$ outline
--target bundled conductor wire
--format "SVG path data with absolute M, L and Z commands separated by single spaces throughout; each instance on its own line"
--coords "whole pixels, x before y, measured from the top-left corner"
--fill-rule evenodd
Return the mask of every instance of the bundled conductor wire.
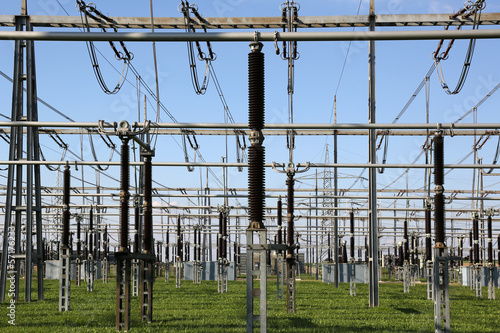
M 445 60 L 448 58 L 449 52 L 455 40 L 452 38 L 445 52 L 439 54 L 442 45 L 444 40 L 441 40 L 436 51 L 433 54 L 433 58 L 436 64 L 436 68 L 438 69 L 438 77 L 442 87 L 445 92 L 450 95 L 458 94 L 462 89 L 467 78 L 475 48 L 476 39 L 471 39 L 467 50 L 466 55 L 460 76 L 457 85 L 453 91 L 450 90 L 448 85 L 445 80 L 441 66 L 441 60 Z M 461 15 L 466 18 L 474 15 L 473 30 L 478 29 L 482 10 L 486 7 L 485 0 L 477 0 L 473 3 L 472 1 L 467 1 L 462 9 L 457 13 L 451 16 L 450 18 L 454 18 Z M 461 25 L 458 25 L 457 30 L 461 29 Z
M 121 88 L 126 78 L 130 61 L 133 59 L 133 54 L 128 51 L 123 41 L 119 42 L 123 52 L 118 51 L 113 41 L 108 41 L 115 54 L 115 59 L 123 61 L 123 66 L 120 78 L 114 89 L 112 90 L 108 88 L 104 80 L 98 61 L 94 44 L 92 41 L 86 42 L 93 69 L 99 84 L 103 91 L 107 94 L 116 94 Z M 90 32 L 89 18 L 90 18 L 99 23 L 107 24 L 114 24 L 113 20 L 103 14 L 97 9 L 93 3 L 86 4 L 83 0 L 77 0 L 77 8 L 80 12 L 81 18 L 87 32 Z M 103 32 L 107 32 L 106 28 L 103 25 L 101 28 Z M 114 32 L 119 32 L 114 26 L 113 28 Z
M 209 82 L 211 66 L 212 61 L 216 60 L 216 54 L 212 50 L 211 45 L 209 41 L 206 42 L 208 50 L 208 55 L 201 50 L 201 46 L 199 41 L 194 41 L 198 52 L 198 60 L 205 61 L 205 69 L 204 78 L 202 83 L 200 86 L 197 69 L 195 52 L 193 42 L 187 42 L 188 54 L 192 83 L 196 94 L 201 95 L 205 94 Z M 201 15 L 199 14 L 197 6 L 194 4 L 190 5 L 188 1 L 182 0 L 178 8 L 179 12 L 183 13 L 185 22 L 185 32 L 192 33 L 196 32 L 193 26 L 192 27 L 190 13 L 192 13 L 200 22 L 200 23 L 204 21 Z M 208 30 L 203 26 L 204 33 Z

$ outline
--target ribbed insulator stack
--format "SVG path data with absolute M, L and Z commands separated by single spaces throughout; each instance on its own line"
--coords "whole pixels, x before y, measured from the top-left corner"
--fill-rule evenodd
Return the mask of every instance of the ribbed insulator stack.
M 487 225 L 488 233 L 488 263 L 491 264 L 493 263 L 493 255 L 492 232 L 492 216 L 490 215 L 488 215 Z
M 88 258 L 93 257 L 94 257 L 94 241 L 93 222 L 93 207 L 91 206 L 89 214 L 89 226 L 88 245 Z
M 432 248 L 431 227 L 431 212 L 430 205 L 429 203 L 426 207 L 425 214 L 425 226 L 426 238 L 425 243 L 426 253 L 425 257 L 427 262 L 432 260 Z
M 434 172 L 435 194 L 434 198 L 435 214 L 435 241 L 437 247 L 445 247 L 445 233 L 444 210 L 444 186 L 443 188 L 444 180 L 444 140 L 441 132 L 437 131 L 434 138 Z
M 250 221 L 250 227 L 254 229 L 264 229 L 263 218 L 264 220 L 265 196 L 265 174 L 264 170 L 265 154 L 265 150 L 262 144 L 264 139 L 261 131 L 264 127 L 264 54 L 261 53 L 262 43 L 255 42 L 250 44 L 252 51 L 248 56 L 249 88 L 249 127 L 252 131 L 249 137 L 251 144 L 248 150 L 249 169 L 248 170 L 248 201 Z
M 477 216 L 474 216 L 472 226 L 473 224 L 473 245 L 474 257 L 473 261 L 475 264 L 479 263 L 479 222 Z
M 63 205 L 62 220 L 63 224 L 62 235 L 62 247 L 69 247 L 69 233 L 70 211 L 70 171 L 69 166 L 66 165 L 64 169 L 63 178 Z
M 129 201 L 130 193 L 129 195 L 130 174 L 129 167 L 130 163 L 129 150 L 128 139 L 122 139 L 121 152 L 121 176 L 120 211 L 120 237 L 119 252 L 126 252 L 128 247 L 128 234 L 129 212 Z
M 355 257 L 355 245 L 354 232 L 355 226 L 354 213 L 352 210 L 350 213 L 350 257 L 353 258 Z
M 182 261 L 183 259 L 183 246 L 181 230 L 181 218 L 182 217 L 178 216 L 177 227 L 177 256 L 178 260 Z
M 143 241 L 143 251 L 146 253 L 152 253 L 153 249 L 153 236 L 152 213 L 152 157 L 147 154 L 144 158 L 144 218 Z
M 249 129 L 260 131 L 264 128 L 265 114 L 264 110 L 265 98 L 265 77 L 264 70 L 265 72 L 264 55 L 258 47 L 248 54 L 248 67 L 249 89 Z
M 404 260 L 407 261 L 409 260 L 409 250 L 408 231 L 408 222 L 406 219 L 404 222 L 404 240 L 403 238 L 404 246 Z
M 294 243 L 294 238 L 293 240 L 294 232 L 294 180 L 293 175 L 289 174 L 286 181 L 287 189 L 287 244 L 290 248 L 288 250 L 288 254 L 289 258 L 293 257 L 293 249 L 291 248 Z

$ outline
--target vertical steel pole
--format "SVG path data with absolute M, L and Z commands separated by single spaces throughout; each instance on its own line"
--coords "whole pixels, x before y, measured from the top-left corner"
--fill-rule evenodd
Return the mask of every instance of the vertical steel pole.
M 377 197 L 376 168 L 370 168 L 369 173 L 369 261 L 369 307 L 379 307 L 379 302 L 378 245 L 378 230 L 377 207 Z M 369 40 L 369 124 L 376 124 L 376 92 L 375 69 L 375 41 Z M 369 129 L 369 164 L 377 164 L 376 151 L 376 129 Z M 375 12 L 375 0 L 370 0 L 370 25 L 369 30 L 374 32 L 376 19 Z
M 334 253 L 335 259 L 334 266 L 335 284 L 335 288 L 339 288 L 339 282 L 340 278 L 339 273 L 339 257 L 338 253 L 339 245 L 338 222 L 338 171 L 337 167 L 334 167 L 334 205 L 335 209 L 334 214 L 335 214 L 334 221 Z M 336 129 L 334 132 L 334 164 L 337 164 L 338 160 L 338 151 L 337 147 L 338 143 L 338 132 Z

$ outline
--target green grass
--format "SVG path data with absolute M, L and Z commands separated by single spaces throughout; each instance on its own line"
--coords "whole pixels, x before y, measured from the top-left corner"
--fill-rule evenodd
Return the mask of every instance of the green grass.
M 409 294 L 404 294 L 402 283 L 380 283 L 380 307 L 368 308 L 368 285 L 357 284 L 357 296 L 350 297 L 348 284 L 341 283 L 338 290 L 332 285 L 306 279 L 297 282 L 297 314 L 286 314 L 286 300 L 277 300 L 275 280 L 268 280 L 268 332 L 434 332 L 433 303 L 426 299 L 426 284 L 419 284 L 411 288 Z M 200 286 L 184 280 L 181 289 L 176 288 L 173 280 L 167 284 L 160 277 L 155 284 L 153 316 L 155 321 L 150 324 L 139 321 L 139 297 L 133 297 L 131 307 L 131 332 L 246 332 L 246 285 L 244 280 L 230 282 L 228 294 L 218 294 L 216 282 L 204 281 Z M 58 312 L 58 280 L 45 280 L 45 301 L 28 303 L 20 302 L 16 304 L 16 327 L 9 326 L 6 314 L 7 303 L 0 304 L 0 332 L 115 332 L 115 305 L 116 285 L 113 279 L 107 284 L 97 281 L 93 292 L 87 292 L 83 280 L 81 287 L 71 286 L 71 312 Z M 451 311 L 451 332 L 498 332 L 500 325 L 500 299 L 488 300 L 486 296 L 480 299 L 467 287 L 452 285 L 450 289 Z M 485 287 L 482 295 L 488 295 Z M 21 299 L 24 291 L 21 285 Z

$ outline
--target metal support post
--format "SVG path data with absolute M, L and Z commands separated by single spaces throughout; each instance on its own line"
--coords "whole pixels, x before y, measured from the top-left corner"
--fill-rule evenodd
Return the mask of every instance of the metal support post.
M 349 275 L 350 291 L 350 295 L 352 296 L 356 296 L 356 269 L 354 257 L 350 259 L 349 268 Z
M 482 266 L 481 266 L 478 264 L 474 265 L 473 264 L 474 276 L 474 284 L 475 294 L 477 298 L 481 298 L 482 296 L 482 284 L 481 280 L 482 276 Z
M 104 284 L 108 283 L 108 276 L 109 266 L 108 259 L 106 258 L 104 258 L 102 262 L 102 279 Z
M 450 328 L 449 288 L 448 263 L 449 263 L 447 249 L 434 248 L 434 270 L 433 282 L 434 289 L 433 291 L 434 297 L 435 332 L 441 332 L 450 333 Z
M 495 294 L 495 277 L 494 272 L 495 272 L 493 264 L 488 264 L 488 299 L 493 300 L 495 300 L 496 295 Z
M 369 307 L 379 307 L 379 292 L 378 239 L 377 195 L 376 168 L 369 168 L 369 175 L 369 256 L 368 260 L 369 272 Z M 375 41 L 369 41 L 369 124 L 376 124 L 376 92 L 375 69 Z M 369 129 L 369 164 L 377 164 L 376 149 L 376 130 Z M 370 13 L 369 17 L 370 23 L 369 30 L 374 32 L 376 19 L 375 12 L 375 0 L 370 0 Z
M 61 270 L 60 274 L 59 295 L 59 311 L 70 311 L 70 305 L 71 267 L 71 261 L 70 250 L 68 247 L 62 246 L 60 249 L 60 254 L 59 258 Z
M 247 287 L 247 333 L 253 332 L 255 321 L 260 321 L 260 332 L 267 332 L 267 257 L 266 253 L 267 241 L 267 229 L 253 229 L 249 227 L 246 232 L 247 242 L 247 260 L 246 265 Z M 260 298 L 260 314 L 254 314 L 254 299 Z M 254 275 L 260 280 L 260 286 L 258 289 L 254 288 Z M 258 242 L 254 244 L 254 235 L 257 236 Z M 258 265 L 260 269 L 254 269 Z
M 410 287 L 410 266 L 408 262 L 408 261 L 405 260 L 403 267 L 403 277 L 404 293 L 409 293 Z

